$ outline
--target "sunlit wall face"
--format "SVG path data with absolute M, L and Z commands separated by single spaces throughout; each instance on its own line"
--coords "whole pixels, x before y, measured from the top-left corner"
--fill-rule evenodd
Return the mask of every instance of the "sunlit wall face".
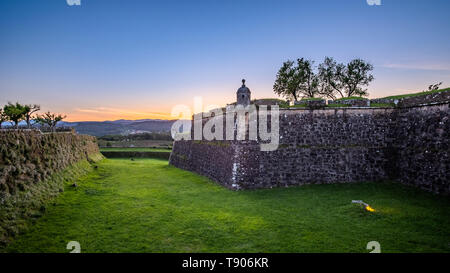
M 16 101 L 41 104 L 43 110 L 66 113 L 69 121 L 154 118 L 169 119 L 172 106 L 179 104 L 193 105 L 193 96 L 202 96 L 205 104 L 224 105 L 235 100 L 235 92 L 245 77 L 253 98 L 275 97 L 272 88 L 277 70 L 285 60 L 305 57 L 321 62 L 326 55 L 343 62 L 359 56 L 375 65 L 375 79 L 369 87 L 370 98 L 422 90 L 432 83 L 443 81 L 445 86 L 450 86 L 450 42 L 448 12 L 450 8 L 450 1 L 382 1 L 382 6 L 369 6 L 365 0 L 339 1 L 188 1 L 82 1 L 81 6 L 68 6 L 65 0 L 51 1 L 24 1 L 0 1 L 0 104 Z

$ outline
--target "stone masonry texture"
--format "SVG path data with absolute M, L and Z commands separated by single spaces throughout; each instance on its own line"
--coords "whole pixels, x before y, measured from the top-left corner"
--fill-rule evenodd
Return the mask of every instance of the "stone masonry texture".
M 99 154 L 99 149 L 95 137 L 86 135 L 79 135 L 71 132 L 67 133 L 47 133 L 43 134 L 35 130 L 0 130 L 0 192 L 7 192 L 12 194 L 18 190 L 22 190 L 30 184 L 37 183 L 47 178 L 55 172 L 62 170 L 71 164 L 75 163 L 83 159 L 88 159 L 91 154 Z
M 307 184 L 363 182 L 372 181 L 395 181 L 405 184 L 415 186 L 434 193 L 446 195 L 450 195 L 450 171 L 449 150 L 450 138 L 449 103 L 423 105 L 418 98 L 413 98 L 418 106 L 391 108 L 349 108 L 316 110 L 300 109 L 280 109 L 280 143 L 277 150 L 270 152 L 260 151 L 260 141 L 190 140 L 175 141 L 169 164 L 204 175 L 230 189 L 247 189 L 283 187 Z

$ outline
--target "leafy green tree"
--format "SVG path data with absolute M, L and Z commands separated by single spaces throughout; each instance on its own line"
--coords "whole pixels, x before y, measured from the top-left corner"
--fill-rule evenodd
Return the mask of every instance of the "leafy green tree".
M 319 80 L 318 76 L 315 71 L 314 65 L 314 61 L 309 60 L 301 58 L 297 60 L 297 65 L 299 70 L 300 80 L 300 92 L 304 97 L 311 98 L 315 97 L 319 92 L 318 85 L 319 87 Z
M 344 64 L 338 64 L 333 58 L 329 57 L 325 57 L 324 62 L 320 64 L 318 70 L 319 70 L 318 74 L 321 88 L 321 94 L 333 99 L 337 99 L 336 93 L 342 97 L 344 97 L 344 93 L 343 88 L 344 87 L 343 82 L 341 78 L 344 68 Z
M 273 89 L 276 94 L 289 98 L 293 98 L 296 102 L 299 97 L 307 97 L 311 98 L 319 93 L 319 79 L 314 70 L 314 62 L 303 58 L 299 58 L 296 63 L 289 60 L 283 63 L 277 74 Z
M 66 118 L 65 114 L 64 116 L 63 116 L 59 114 L 55 114 L 50 112 L 47 112 L 42 115 L 37 115 L 35 119 L 38 123 L 44 126 L 48 126 L 52 132 L 54 132 L 57 124 L 59 122 Z
M 8 104 L 4 106 L 3 110 L 8 120 L 13 122 L 15 128 L 18 128 L 18 123 L 25 118 L 25 114 L 27 110 L 25 106 L 20 104 L 17 102 L 16 104 L 8 103 Z
M 348 63 L 343 71 L 343 75 L 342 77 L 347 97 L 350 97 L 355 95 L 362 96 L 368 96 L 367 89 L 363 89 L 363 86 L 368 86 L 369 84 L 374 78 L 371 72 L 373 69 L 373 64 L 368 63 L 361 59 L 355 59 Z
M 31 124 L 30 121 L 32 117 L 32 114 L 40 110 L 40 106 L 36 104 L 32 105 L 25 105 L 26 110 L 25 115 L 25 119 L 27 124 L 27 128 L 29 129 L 31 128 Z
M 347 64 L 337 63 L 332 57 L 326 57 L 323 63 L 319 65 L 319 77 L 321 89 L 321 92 L 330 97 L 336 97 L 336 93 L 342 97 L 361 96 L 368 96 L 367 89 L 363 89 L 364 86 L 368 86 L 369 84 L 374 78 L 371 73 L 373 70 L 373 65 L 361 59 L 354 59 Z
M 279 70 L 277 74 L 273 89 L 276 94 L 283 96 L 287 98 L 293 98 L 297 102 L 298 94 L 298 82 L 296 72 L 294 66 L 294 62 L 289 60 L 284 62 L 282 66 Z

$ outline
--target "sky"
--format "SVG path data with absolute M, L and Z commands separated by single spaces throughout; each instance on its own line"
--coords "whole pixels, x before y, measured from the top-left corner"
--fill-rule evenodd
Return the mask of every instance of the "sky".
M 368 5 L 367 0 L 269 0 L 185 0 L 181 1 L 167 0 L 81 0 L 81 5 L 68 5 L 67 0 L 0 0 L 0 105 L 13 102 L 40 104 L 43 110 L 66 114 L 68 121 L 83 121 L 150 118 L 169 119 L 172 108 L 181 103 L 193 108 L 194 97 L 201 96 L 204 106 L 212 104 L 222 106 L 235 100 L 235 95 L 243 77 L 252 92 L 252 98 L 276 98 L 272 88 L 276 74 L 284 61 L 304 57 L 320 63 L 328 55 L 340 62 L 347 62 L 355 58 L 361 58 L 373 64 L 375 79 L 368 88 L 371 98 L 422 91 L 431 83 L 444 82 L 442 87 L 450 87 L 450 0 L 381 0 L 381 5 Z

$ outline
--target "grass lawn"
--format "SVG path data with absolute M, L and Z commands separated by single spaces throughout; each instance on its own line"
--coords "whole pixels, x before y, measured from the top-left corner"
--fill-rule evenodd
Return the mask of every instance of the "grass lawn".
M 110 148 L 106 147 L 108 148 L 100 148 L 100 151 L 111 152 L 129 152 L 127 151 L 134 152 L 171 152 L 171 149 L 166 148 L 162 148 L 142 147 L 128 147 L 130 148 L 122 147 L 112 147 Z
M 336 184 L 235 192 L 228 190 L 201 176 L 169 166 L 167 161 L 154 159 L 105 159 L 98 163 L 98 168 L 78 181 L 78 187 L 73 188 L 68 181 L 64 192 L 49 205 L 46 213 L 25 233 L 19 236 L 7 247 L 6 252 L 70 252 L 65 248 L 69 241 L 80 241 L 82 252 L 368 252 L 365 247 L 369 241 L 379 241 L 382 252 L 450 252 L 450 201 L 415 189 L 387 183 Z M 361 199 L 377 210 L 373 214 L 351 203 L 351 199 Z

